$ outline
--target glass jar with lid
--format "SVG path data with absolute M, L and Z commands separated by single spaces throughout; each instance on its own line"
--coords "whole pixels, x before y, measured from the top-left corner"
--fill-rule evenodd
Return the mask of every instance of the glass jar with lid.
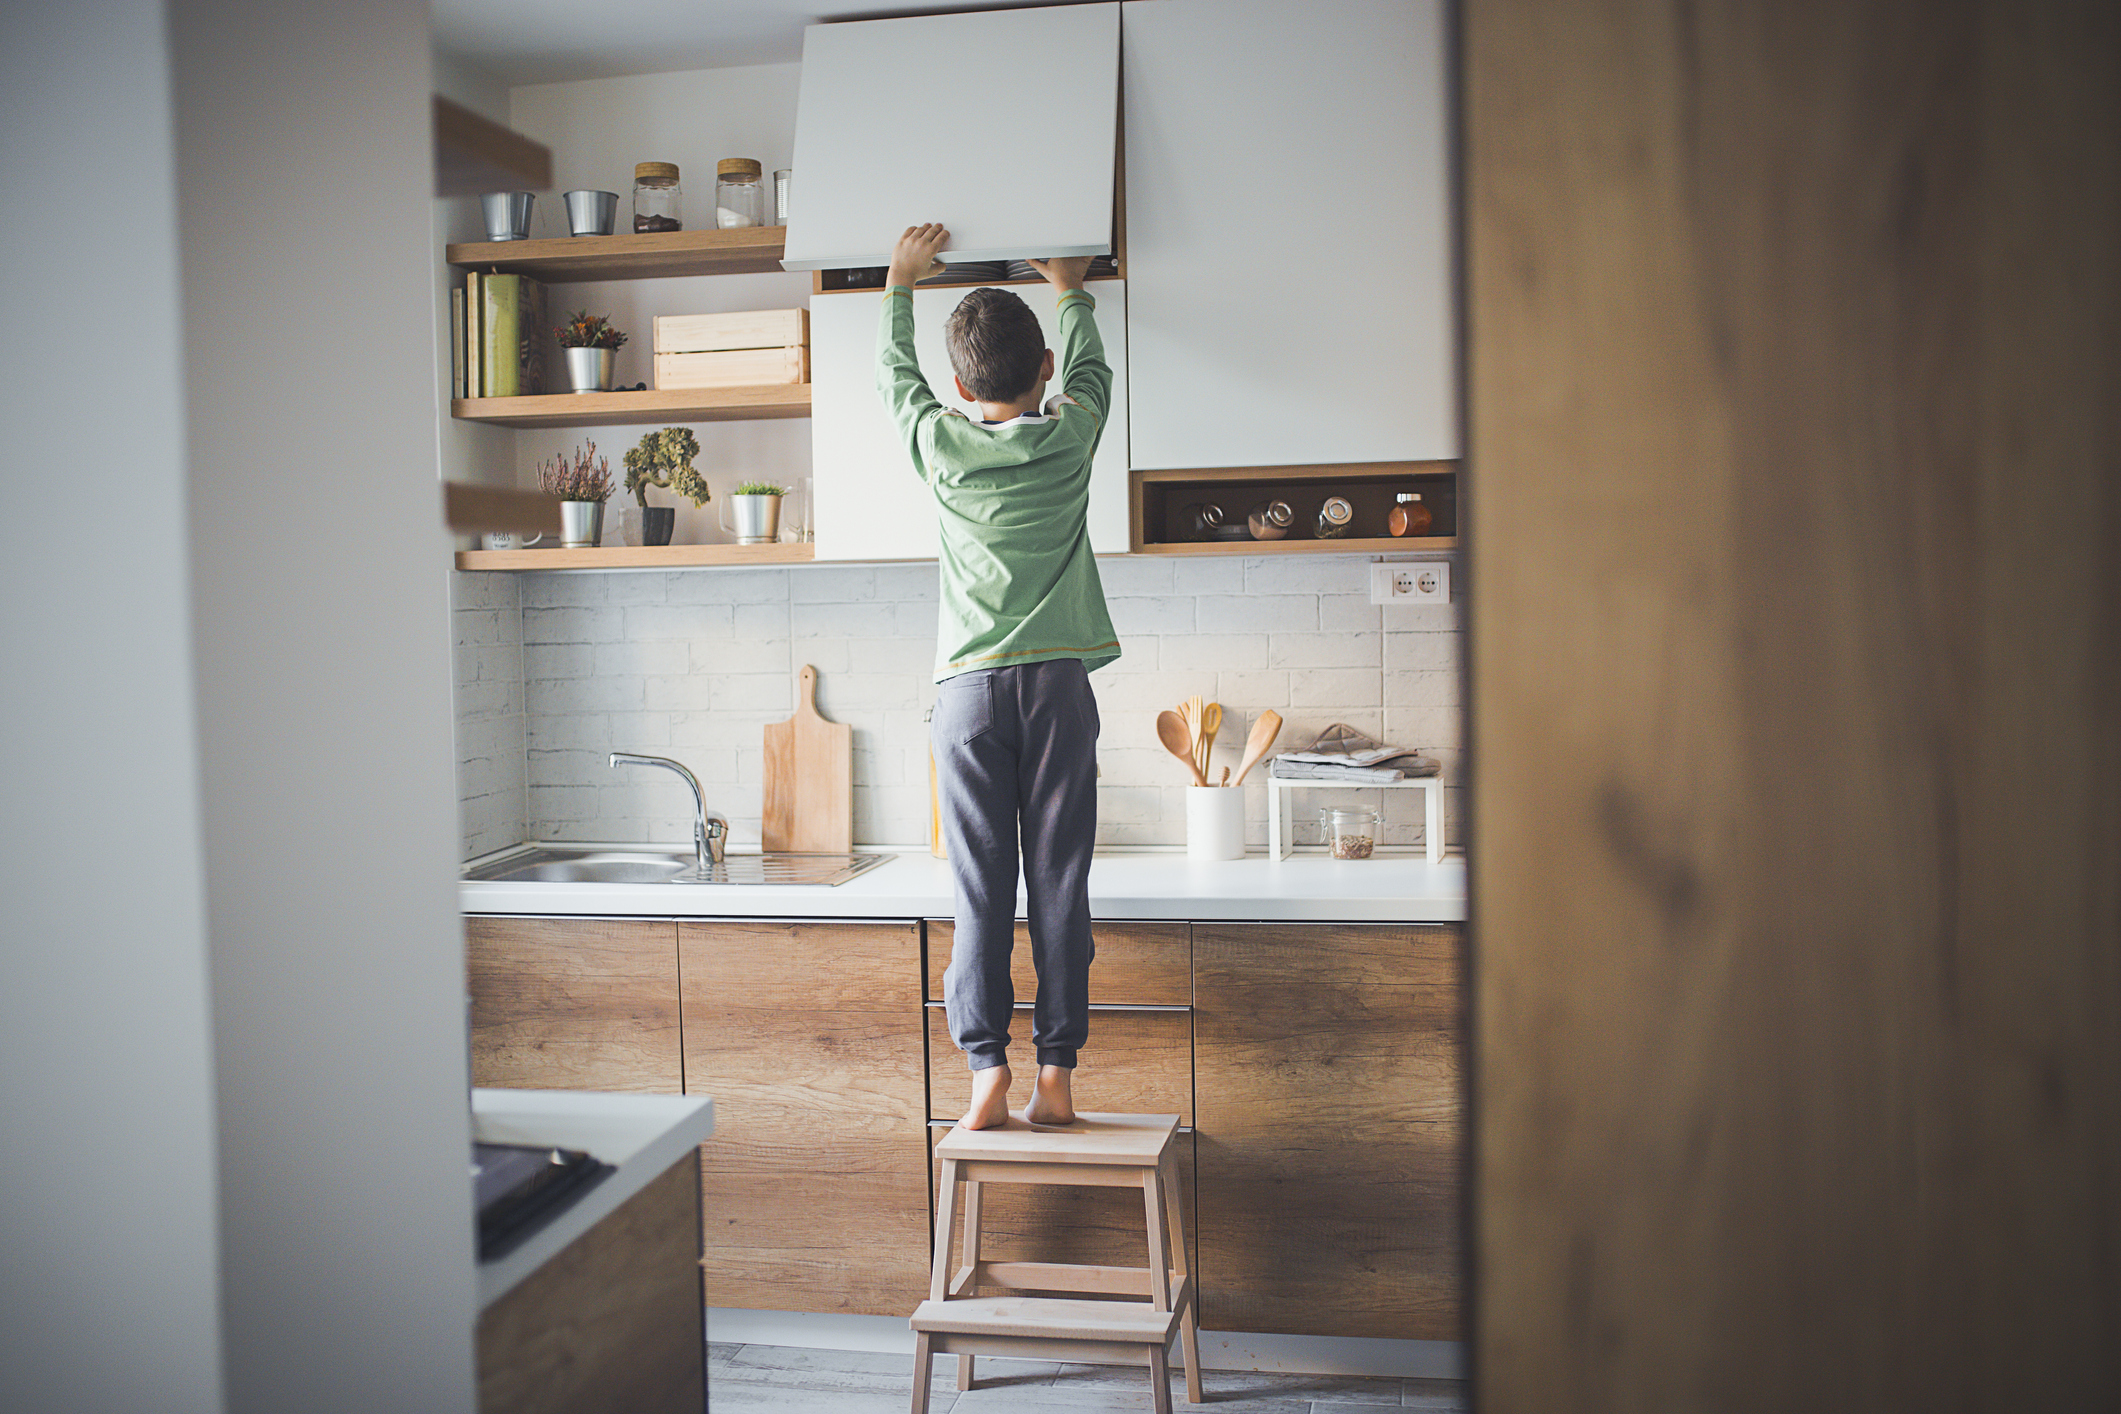
M 761 226 L 766 218 L 762 164 L 756 159 L 723 159 L 718 164 L 715 199 L 717 226 L 724 229 Z
M 1352 505 L 1346 498 L 1339 496 L 1328 496 L 1321 505 L 1317 517 L 1315 533 L 1318 538 L 1342 538 L 1349 534 L 1353 517 Z
M 1419 537 L 1427 535 L 1432 524 L 1432 513 L 1423 502 L 1421 494 L 1401 492 L 1395 496 L 1396 503 L 1388 514 L 1388 531 L 1395 537 Z
M 1321 810 L 1321 823 L 1326 841 L 1335 859 L 1354 860 L 1370 858 L 1374 852 L 1379 828 L 1379 816 L 1376 810 L 1368 808 L 1329 808 Z
M 659 162 L 638 163 L 635 170 L 633 230 L 637 233 L 669 232 L 682 230 L 680 174 L 678 164 Z
M 1256 505 L 1248 514 L 1247 526 L 1252 539 L 1261 541 L 1280 540 L 1287 536 L 1295 521 L 1294 511 L 1285 500 L 1269 500 Z

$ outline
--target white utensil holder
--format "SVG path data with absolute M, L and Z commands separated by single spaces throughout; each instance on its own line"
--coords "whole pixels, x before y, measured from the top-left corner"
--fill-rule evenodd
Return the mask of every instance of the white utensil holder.
M 1222 860 L 1241 859 L 1245 854 L 1244 831 L 1244 793 L 1241 788 L 1189 786 L 1187 790 L 1187 855 L 1193 860 Z

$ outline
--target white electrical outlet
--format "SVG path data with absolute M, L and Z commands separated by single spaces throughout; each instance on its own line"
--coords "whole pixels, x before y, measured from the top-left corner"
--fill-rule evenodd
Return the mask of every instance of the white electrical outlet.
M 1375 563 L 1371 566 L 1370 599 L 1375 605 L 1448 603 L 1450 596 L 1448 561 L 1427 562 Z

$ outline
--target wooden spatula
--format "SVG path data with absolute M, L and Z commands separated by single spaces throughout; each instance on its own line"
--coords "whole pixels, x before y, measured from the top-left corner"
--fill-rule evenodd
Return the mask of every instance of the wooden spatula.
M 1167 710 L 1158 713 L 1157 728 L 1160 741 L 1170 753 L 1186 764 L 1196 786 L 1206 786 L 1206 780 L 1193 754 L 1191 738 L 1179 713 Z
M 1241 786 L 1245 777 L 1257 762 L 1271 749 L 1284 720 L 1275 712 L 1267 709 L 1257 718 L 1248 736 L 1245 751 L 1233 786 Z
M 799 674 L 795 715 L 787 721 L 765 726 L 761 847 L 768 852 L 843 853 L 851 852 L 851 725 L 828 722 L 817 711 L 815 696 L 819 673 L 807 664 Z

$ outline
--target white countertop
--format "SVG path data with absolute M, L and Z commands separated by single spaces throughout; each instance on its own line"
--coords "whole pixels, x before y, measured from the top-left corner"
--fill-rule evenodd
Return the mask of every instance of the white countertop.
M 580 1149 L 617 1168 L 514 1250 L 477 1268 L 479 1308 L 482 1312 L 598 1222 L 616 1210 L 713 1133 L 713 1100 L 698 1096 L 474 1088 L 472 1092 L 473 1135 L 477 1141 Z
M 1320 852 L 1272 862 L 1263 852 L 1234 861 L 1192 862 L 1180 851 L 1101 851 L 1093 860 L 1089 884 L 1093 917 L 1104 919 L 1295 922 L 1447 922 L 1465 918 L 1466 874 L 1464 857 L 1450 856 L 1432 866 L 1419 851 L 1385 852 L 1361 861 L 1340 861 Z M 924 851 L 861 850 L 894 856 L 889 861 L 839 886 L 532 883 L 461 882 L 461 908 L 471 914 L 691 917 L 882 918 L 948 918 L 954 913 L 953 885 L 947 864 Z

